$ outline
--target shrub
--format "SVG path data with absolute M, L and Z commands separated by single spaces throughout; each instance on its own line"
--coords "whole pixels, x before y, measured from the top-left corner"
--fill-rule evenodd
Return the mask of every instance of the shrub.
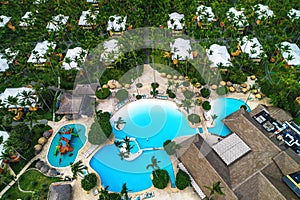
M 207 88 L 202 88 L 200 91 L 202 97 L 206 98 L 209 97 L 210 94 L 210 90 Z
M 155 82 L 153 82 L 152 84 L 151 82 L 151 86 L 154 90 L 155 89 L 159 87 L 159 83 Z
M 169 176 L 167 171 L 165 170 L 160 169 L 156 170 L 152 172 L 153 178 L 152 182 L 154 186 L 155 187 L 159 189 L 163 189 L 167 187 L 169 180 Z
M 200 116 L 196 114 L 190 114 L 189 116 L 188 114 L 188 119 L 192 124 L 196 123 L 200 123 L 201 121 Z
M 176 94 L 172 92 L 169 92 L 168 94 L 169 98 L 173 98 L 172 99 L 176 98 Z
M 84 177 L 85 178 L 81 180 L 81 185 L 84 190 L 88 191 L 90 190 L 97 185 L 97 177 L 95 173 L 92 173 L 87 175 Z
M 195 93 L 189 90 L 187 90 L 183 92 L 184 97 L 187 99 L 192 99 L 194 97 Z
M 142 98 L 142 96 L 140 95 L 136 95 L 136 99 L 138 99 L 138 100 Z
M 222 86 L 218 88 L 217 87 L 216 93 L 221 96 L 227 94 L 228 92 L 228 88 L 226 86 Z
M 103 88 L 96 91 L 96 97 L 99 99 L 104 99 L 108 97 L 111 93 L 109 89 L 107 88 Z
M 177 188 L 181 190 L 185 189 L 187 187 L 191 184 L 191 181 L 189 175 L 185 172 L 181 170 L 180 169 L 177 173 L 175 183 Z
M 175 141 L 167 140 L 163 143 L 163 145 L 164 149 L 168 155 L 174 155 L 176 153 L 176 149 L 182 148 L 181 147 L 181 146 L 177 144 L 176 143 Z
M 202 108 L 207 111 L 211 109 L 211 106 L 209 101 L 204 101 L 202 104 Z
M 182 83 L 183 86 L 188 87 L 190 86 L 190 83 L 187 81 L 186 81 Z
M 120 102 L 123 101 L 128 98 L 128 91 L 124 89 L 121 89 L 117 91 L 115 95 L 115 96 Z
M 97 112 L 97 116 L 95 121 L 92 125 L 88 134 L 88 141 L 93 144 L 98 145 L 100 145 L 104 143 L 110 136 L 112 131 L 112 127 L 110 123 L 110 115 L 108 112 L 104 112 L 101 111 Z

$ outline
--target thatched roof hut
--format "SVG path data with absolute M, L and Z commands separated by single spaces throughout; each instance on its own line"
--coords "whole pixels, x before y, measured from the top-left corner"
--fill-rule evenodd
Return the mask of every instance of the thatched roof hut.
M 38 139 L 38 144 L 43 145 L 47 142 L 47 139 L 44 137 L 42 137 Z
M 72 198 L 72 186 L 69 184 L 64 184 L 54 183 L 50 185 L 48 196 L 48 200 L 71 200 Z
M 40 169 L 42 173 L 47 173 L 49 170 L 49 166 L 46 164 L 45 164 L 40 168 L 42 169 Z
M 51 168 L 48 173 L 49 173 L 49 176 L 53 176 L 51 177 L 57 176 L 57 170 L 55 168 Z
M 36 163 L 35 167 L 38 169 L 40 169 L 44 166 L 44 162 L 40 160 Z
M 43 134 L 43 137 L 48 138 L 46 139 L 50 138 L 51 134 L 52 136 L 52 132 L 48 130 L 49 131 L 45 131 Z

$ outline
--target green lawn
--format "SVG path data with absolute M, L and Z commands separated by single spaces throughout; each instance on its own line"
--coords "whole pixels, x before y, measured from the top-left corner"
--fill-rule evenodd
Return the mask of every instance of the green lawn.
M 48 191 L 49 187 L 51 183 L 60 181 L 60 178 L 55 177 L 55 178 L 45 176 L 41 173 L 38 171 L 32 169 L 24 173 L 19 179 L 20 186 L 23 190 L 30 191 L 39 191 L 39 199 L 47 199 Z M 19 190 L 17 184 L 14 184 L 3 196 L 1 200 L 14 200 L 19 198 L 22 199 L 31 199 L 31 193 L 24 193 L 20 191 Z

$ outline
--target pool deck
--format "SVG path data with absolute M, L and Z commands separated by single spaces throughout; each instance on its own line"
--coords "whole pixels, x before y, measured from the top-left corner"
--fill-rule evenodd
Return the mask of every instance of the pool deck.
M 140 95 L 145 94 L 147 98 L 151 98 L 149 92 L 151 89 L 151 83 L 154 82 L 153 74 L 155 74 L 155 81 L 160 84 L 158 89 L 161 95 L 163 95 L 167 88 L 169 79 L 161 76 L 158 72 L 153 70 L 149 65 L 144 65 L 144 72 L 141 77 L 140 77 L 131 84 L 132 87 L 128 90 L 130 96 L 129 100 L 124 106 L 132 101 L 136 101 L 132 94 L 138 94 L 135 86 L 137 82 L 143 83 L 143 87 L 138 89 Z M 200 199 L 190 186 L 182 191 L 172 188 L 169 186 L 164 190 L 159 190 L 152 187 L 150 189 L 136 193 L 130 193 L 130 196 L 134 197 L 138 195 L 141 195 L 149 191 L 154 191 L 155 196 L 150 199 L 156 200 L 167 199 L 165 200 L 182 199 L 187 199 L 192 200 Z M 202 108 L 198 106 L 191 108 L 191 111 L 200 115 L 201 119 L 201 123 L 192 125 L 190 124 L 191 127 L 196 128 L 202 127 L 204 134 L 201 134 L 211 146 L 212 145 L 218 142 L 218 136 L 210 134 L 207 129 L 207 126 L 211 126 L 212 121 L 205 121 Z M 90 167 L 89 162 L 94 153 L 98 151 L 102 146 L 91 145 L 88 141 L 79 152 L 76 161 L 81 160 L 88 168 L 89 173 L 96 172 Z M 78 175 L 78 179 L 72 182 L 73 190 L 73 196 L 77 199 L 98 199 L 98 195 L 94 196 L 93 194 L 93 190 L 87 192 L 82 189 L 80 181 L 82 178 Z M 67 120 L 64 118 L 58 122 L 49 122 L 49 125 L 54 129 L 54 133 L 56 133 L 60 127 L 68 123 L 79 123 L 85 125 L 87 129 L 86 134 L 88 133 L 90 127 L 94 120 L 91 118 L 83 118 L 76 120 Z M 96 109 L 106 111 L 115 114 L 117 110 L 115 109 L 118 102 L 115 97 L 111 97 L 104 100 L 97 100 L 98 105 L 97 105 Z M 269 98 L 264 98 L 261 100 L 256 99 L 253 95 L 250 95 L 251 99 L 246 102 L 252 110 L 259 104 L 269 105 Z M 248 94 L 233 92 L 235 93 L 229 93 L 222 97 L 239 99 L 246 101 L 250 94 Z M 176 99 L 168 99 L 176 104 L 180 111 L 187 115 L 187 112 L 181 107 L 179 105 L 182 99 L 184 99 L 182 92 L 176 92 Z M 45 161 L 47 160 L 47 155 L 53 136 L 45 145 L 42 151 L 37 157 Z M 69 167 L 57 169 L 66 176 L 72 176 L 72 173 Z M 209 100 L 210 100 L 220 97 L 212 89 Z M 177 160 L 171 157 L 174 169 L 176 174 Z M 174 141 L 179 142 L 188 138 L 188 136 L 177 138 Z M 253 81 L 248 78 L 247 85 L 252 85 Z M 188 90 L 196 91 L 195 87 L 189 86 Z M 98 189 L 100 192 L 101 184 L 99 179 Z M 174 80 L 174 82 L 183 82 L 178 80 Z M 182 86 L 177 90 L 180 91 Z M 112 92 L 114 95 L 115 91 Z

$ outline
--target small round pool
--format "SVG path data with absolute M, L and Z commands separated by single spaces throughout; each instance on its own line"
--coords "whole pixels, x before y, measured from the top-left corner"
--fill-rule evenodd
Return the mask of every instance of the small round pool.
M 218 116 L 215 120 L 215 126 L 211 128 L 207 128 L 209 132 L 223 137 L 227 136 L 231 131 L 226 127 L 222 121 L 222 119 L 239 110 L 242 105 L 246 105 L 248 113 L 250 111 L 250 107 L 242 100 L 231 98 L 219 98 L 217 99 L 216 99 L 211 102 L 212 108 L 209 112 L 209 116 L 215 114 Z M 201 128 L 199 131 L 202 132 Z
M 84 125 L 78 124 L 69 124 L 60 128 L 58 132 L 55 135 L 50 146 L 47 157 L 48 158 L 48 162 L 54 167 L 66 167 L 68 166 L 75 161 L 76 158 L 79 150 L 82 148 L 86 141 L 86 136 L 85 134 L 86 130 Z
M 151 164 L 151 159 L 154 155 L 159 162 L 157 166 L 168 171 L 170 177 L 171 187 L 175 187 L 175 177 L 172 164 L 169 155 L 163 150 L 153 150 L 153 148 L 161 148 L 166 140 L 171 140 L 177 137 L 196 134 L 197 130 L 190 127 L 185 116 L 179 111 L 175 103 L 169 101 L 152 99 L 143 99 L 129 104 L 118 111 L 111 119 L 111 125 L 120 117 L 126 122 L 124 128 L 121 130 L 116 130 L 113 125 L 113 132 L 118 140 L 126 137 L 135 138 L 139 146 L 143 151 L 141 155 L 132 161 L 122 160 L 119 155 L 119 149 L 114 145 L 107 145 L 100 149 L 90 160 L 90 165 L 99 175 L 101 179 L 101 182 L 104 187 L 109 186 L 108 190 L 115 192 L 121 192 L 123 183 L 126 183 L 128 189 L 132 192 L 138 192 L 149 188 L 153 185 L 150 176 L 153 170 L 150 166 L 147 170 L 147 165 Z M 132 151 L 132 153 L 136 152 L 135 146 Z

